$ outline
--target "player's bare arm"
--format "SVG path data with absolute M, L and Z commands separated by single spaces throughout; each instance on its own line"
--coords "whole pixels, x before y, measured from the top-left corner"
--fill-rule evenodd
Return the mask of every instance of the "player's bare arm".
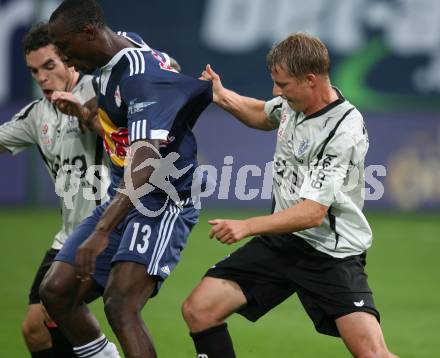
M 87 129 L 96 133 L 102 137 L 104 136 L 102 126 L 99 120 L 98 113 L 98 98 L 99 97 L 95 96 L 85 103 L 84 106 L 88 111 L 88 113 L 87 117 L 83 118 L 82 117 L 82 122 L 85 127 L 87 127 Z
M 233 115 L 243 123 L 249 127 L 262 130 L 269 131 L 277 128 L 277 125 L 268 120 L 264 110 L 265 102 L 261 100 L 239 95 L 239 94 L 223 87 L 220 77 L 211 67 L 209 64 L 199 78 L 212 81 L 213 85 L 213 101 L 222 108 Z
M 5 153 L 3 152 L 7 152 L 7 149 L 4 147 L 0 145 L 0 154 Z
M 217 219 L 208 221 L 212 226 L 209 236 L 216 239 L 225 244 L 233 244 L 247 237 L 252 236 L 266 234 L 283 234 L 290 233 L 312 228 L 320 225 L 327 213 L 328 207 L 312 200 L 305 199 L 305 200 L 289 208 L 270 215 L 254 217 L 244 220 L 239 220 Z
M 52 102 L 61 112 L 78 118 L 80 127 L 83 132 L 86 130 L 93 131 L 102 136 L 102 128 L 99 122 L 97 112 L 97 97 L 94 97 L 82 105 L 72 92 L 56 91 L 51 96 Z
M 129 197 L 118 191 L 111 203 L 105 211 L 91 236 L 77 249 L 76 260 L 78 274 L 81 279 L 88 279 L 94 271 L 96 258 L 107 246 L 108 242 L 108 237 L 113 230 L 119 223 L 134 207 Z M 136 189 L 148 182 L 150 177 L 154 170 L 154 168 L 148 165 L 139 170 L 136 169 L 143 163 L 150 158 L 159 159 L 158 153 L 159 149 L 159 140 L 147 140 L 157 151 L 149 146 L 142 146 L 136 150 L 132 159 L 132 164 L 125 168 L 131 168 L 130 174 L 133 184 L 133 188 Z M 125 188 L 124 183 L 121 183 L 121 189 Z

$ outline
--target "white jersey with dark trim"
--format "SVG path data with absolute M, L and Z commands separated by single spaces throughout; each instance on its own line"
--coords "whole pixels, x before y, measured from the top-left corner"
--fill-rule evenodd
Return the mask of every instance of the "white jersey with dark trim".
M 369 224 L 362 212 L 364 183 L 364 160 L 368 147 L 368 137 L 362 114 L 337 91 L 339 96 L 338 100 L 330 104 L 318 112 L 309 116 L 292 110 L 285 99 L 278 97 L 266 102 L 265 111 L 268 119 L 278 125 L 278 135 L 273 168 L 273 184 L 274 212 L 286 209 L 305 199 L 309 199 L 329 207 L 328 214 L 320 226 L 297 232 L 294 234 L 302 238 L 317 250 L 338 258 L 360 254 L 371 246 L 372 234 Z
M 81 133 L 77 118 L 60 113 L 48 99 L 42 98 L 31 103 L 25 107 L 9 121 L 0 126 L 0 144 L 14 155 L 33 145 L 36 145 L 44 161 L 58 193 L 66 194 L 61 199 L 62 218 L 63 220 L 61 229 L 56 235 L 51 248 L 60 249 L 74 228 L 86 217 L 91 214 L 96 205 L 100 204 L 99 193 L 105 193 L 109 183 L 108 173 L 102 173 L 100 167 L 99 180 L 95 173 L 96 165 L 106 164 L 103 155 L 104 151 L 102 141 L 95 133 Z M 95 96 L 92 81 L 93 76 L 83 76 L 73 90 L 73 94 L 83 103 Z M 76 168 L 76 178 L 72 176 L 72 168 Z M 101 200 L 107 200 L 106 193 Z

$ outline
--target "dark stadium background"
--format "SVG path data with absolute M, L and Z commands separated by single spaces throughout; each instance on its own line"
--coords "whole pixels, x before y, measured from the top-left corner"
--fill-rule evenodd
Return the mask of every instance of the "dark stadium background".
M 265 56 L 271 45 L 291 32 L 304 31 L 320 36 L 328 46 L 332 57 L 332 81 L 364 114 L 370 137 L 370 149 L 367 157 L 370 179 L 366 188 L 371 197 L 379 196 L 380 200 L 366 200 L 366 208 L 375 236 L 367 267 L 378 305 L 382 312 L 385 334 L 393 351 L 403 357 L 434 357 L 438 355 L 440 324 L 438 267 L 435 263 L 440 246 L 440 124 L 439 119 L 440 97 L 440 3 L 436 0 L 313 0 L 180 0 L 168 1 L 102 0 L 102 4 L 110 26 L 115 30 L 139 32 L 150 46 L 166 52 L 177 59 L 186 73 L 197 77 L 208 62 L 222 77 L 225 85 L 241 93 L 263 99 L 271 98 L 271 80 L 265 66 Z M 231 250 L 207 239 L 207 219 L 218 216 L 245 217 L 270 210 L 270 198 L 261 194 L 266 166 L 271 160 L 275 142 L 275 133 L 259 133 L 248 129 L 215 107 L 208 109 L 196 126 L 201 163 L 214 165 L 221 172 L 225 156 L 233 156 L 231 183 L 228 195 L 219 198 L 218 189 L 202 202 L 203 215 L 175 275 L 166 284 L 161 295 L 145 309 L 145 319 L 150 324 L 161 357 L 193 357 L 192 347 L 179 312 L 179 305 L 207 268 Z M 3 312 L 0 327 L 0 357 L 25 357 L 25 351 L 19 328 L 26 304 L 28 287 L 42 253 L 49 245 L 60 221 L 57 211 L 57 196 L 37 152 L 32 150 L 13 158 L 6 154 L 0 157 L 0 235 L 3 248 L 0 258 L 0 304 Z M 238 318 L 231 320 L 231 328 L 240 357 L 315 357 L 320 356 L 347 357 L 340 341 L 317 335 L 295 298 L 282 305 L 271 315 L 254 325 Z M 47 17 L 58 1 L 32 0 L 0 0 L 0 123 L 9 120 L 11 115 L 38 95 L 22 58 L 21 39 L 32 23 Z M 248 179 L 246 188 L 260 190 L 254 200 L 239 200 L 235 192 L 237 171 L 244 165 L 257 165 L 262 174 Z M 102 307 L 98 303 L 93 307 L 103 323 Z

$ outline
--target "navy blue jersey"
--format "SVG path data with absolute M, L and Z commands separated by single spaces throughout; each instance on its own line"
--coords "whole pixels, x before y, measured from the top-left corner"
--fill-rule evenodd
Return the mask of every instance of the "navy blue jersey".
M 197 147 L 192 128 L 199 116 L 212 100 L 212 86 L 210 82 L 203 81 L 178 73 L 170 66 L 168 56 L 149 48 L 137 34 L 118 33 L 131 41 L 135 47 L 126 48 L 117 53 L 108 64 L 101 68 L 101 72 L 98 78 L 99 92 L 99 117 L 104 130 L 104 144 L 112 162 L 111 174 L 112 180 L 111 189 L 118 187 L 123 176 L 125 155 L 129 146 L 137 140 L 156 139 L 160 140 L 160 152 L 163 158 L 174 151 L 181 156 L 174 164 L 178 170 L 191 165 L 191 169 L 179 178 L 168 178 L 178 193 L 190 192 L 193 174 L 197 166 Z

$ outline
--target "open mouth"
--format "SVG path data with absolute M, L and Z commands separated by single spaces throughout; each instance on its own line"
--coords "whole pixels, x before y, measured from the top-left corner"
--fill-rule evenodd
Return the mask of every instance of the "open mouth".
M 43 93 L 46 98 L 50 99 L 54 91 L 52 90 L 47 89 L 43 89 Z

